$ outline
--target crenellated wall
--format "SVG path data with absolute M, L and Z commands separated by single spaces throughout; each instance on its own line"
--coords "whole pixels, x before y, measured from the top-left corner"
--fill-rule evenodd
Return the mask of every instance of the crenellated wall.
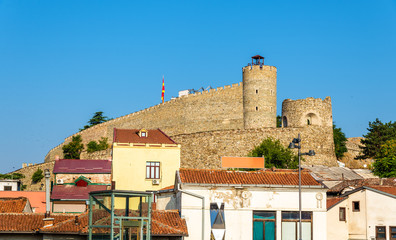
M 242 83 L 231 85 L 189 95 L 174 99 L 140 111 L 114 119 L 109 121 L 92 127 L 75 134 L 65 139 L 65 142 L 50 150 L 45 158 L 45 162 L 53 161 L 57 155 L 62 158 L 63 154 L 62 147 L 71 141 L 72 136 L 80 134 L 85 144 L 93 140 L 98 140 L 102 137 L 106 137 L 112 142 L 114 128 L 159 128 L 169 135 L 184 134 L 206 131 L 229 129 L 243 129 L 243 108 Z

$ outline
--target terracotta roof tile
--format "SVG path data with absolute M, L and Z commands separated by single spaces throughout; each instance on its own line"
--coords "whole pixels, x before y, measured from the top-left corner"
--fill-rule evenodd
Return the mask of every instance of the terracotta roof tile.
M 396 188 L 395 186 L 391 186 L 375 185 L 367 185 L 367 187 L 375 189 L 386 193 L 391 194 L 396 196 Z
M 298 185 L 299 181 L 298 176 L 298 171 L 294 170 L 276 171 L 267 170 L 255 171 L 241 171 L 219 170 L 197 169 L 185 169 L 181 168 L 179 171 L 180 178 L 182 183 L 190 183 L 213 184 L 232 184 L 263 185 Z M 321 186 L 321 184 L 312 177 L 309 172 L 303 170 L 302 175 L 302 185 L 307 186 Z
M 32 208 L 34 208 L 36 213 L 45 213 L 45 192 L 43 191 L 37 192 L 39 191 L 33 192 L 35 191 L 0 191 L 0 197 L 5 198 L 3 197 L 10 198 L 25 197 L 29 199 L 30 204 Z
M 174 189 L 174 185 L 170 185 L 172 186 L 168 186 L 161 189 L 158 191 L 165 190 L 169 190 Z
M 34 232 L 43 227 L 44 223 L 43 218 L 44 220 L 45 215 L 41 213 L 4 213 L 0 215 L 0 232 Z M 62 222 L 66 220 L 74 217 L 74 215 L 66 214 L 51 214 L 51 217 L 54 218 L 54 224 Z
M 119 143 L 144 143 L 159 144 L 177 144 L 174 141 L 159 129 L 147 129 L 148 133 L 148 137 L 140 137 L 138 134 L 140 129 L 114 129 L 114 142 Z
M 334 197 L 332 198 L 327 198 L 327 209 L 328 209 L 337 204 L 346 198 L 347 197 Z
M 160 236 L 163 235 L 186 236 L 188 235 L 187 225 L 185 220 L 180 218 L 179 214 L 177 210 L 153 210 L 152 213 L 152 226 L 151 231 L 152 235 Z M 53 226 L 40 229 L 40 232 L 69 233 L 84 234 L 88 234 L 88 213 L 84 213 L 75 218 L 71 218 L 63 222 L 58 223 Z M 97 224 L 109 224 L 110 220 L 110 214 L 104 210 L 95 210 L 93 213 L 93 222 Z M 96 231 L 101 230 L 106 232 L 109 229 L 103 228 L 105 229 L 95 229 Z M 122 214 L 122 211 L 118 211 L 118 214 Z
M 108 186 L 104 185 L 89 185 L 85 187 L 81 186 L 69 185 L 55 185 L 52 190 L 51 197 L 51 199 L 59 199 L 88 200 L 89 198 L 89 193 L 93 191 L 99 191 L 106 190 Z
M 111 161 L 107 160 L 91 160 L 69 159 L 61 159 L 55 161 L 53 173 L 95 173 L 110 174 L 111 172 Z
M 0 198 L 0 213 L 22 213 L 27 203 L 27 198 L 21 197 L 19 198 Z

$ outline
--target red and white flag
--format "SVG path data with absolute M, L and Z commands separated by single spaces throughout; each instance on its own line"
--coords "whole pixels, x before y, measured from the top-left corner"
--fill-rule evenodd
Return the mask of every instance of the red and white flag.
M 164 98 L 165 90 L 164 79 L 164 75 L 163 77 L 162 89 L 162 93 L 161 98 L 163 104 L 164 102 Z

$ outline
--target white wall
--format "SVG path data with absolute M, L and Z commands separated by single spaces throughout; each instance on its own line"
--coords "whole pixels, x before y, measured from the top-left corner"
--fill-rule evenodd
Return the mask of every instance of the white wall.
M 386 226 L 386 232 L 387 240 L 390 239 L 389 232 L 389 226 L 396 227 L 396 198 L 390 197 L 370 190 L 366 190 L 367 217 L 367 231 L 368 237 L 375 237 L 375 226 Z
M 205 197 L 205 239 L 210 239 L 210 219 L 209 210 L 211 202 L 223 202 L 225 206 L 226 239 L 253 239 L 253 210 L 274 211 L 277 213 L 276 224 L 277 240 L 281 240 L 281 211 L 298 211 L 298 188 L 261 188 L 253 187 L 241 189 L 236 189 L 232 187 L 224 188 L 223 187 L 211 188 L 183 185 L 183 190 Z M 326 240 L 327 236 L 326 213 L 326 189 L 303 189 L 302 198 L 302 205 L 303 211 L 313 211 L 313 239 Z M 185 217 L 187 224 L 189 236 L 184 239 L 190 240 L 201 239 L 202 215 L 202 200 L 183 193 L 181 200 L 182 204 L 181 215 Z M 322 197 L 321 201 L 317 200 L 316 194 L 320 193 Z
M 328 240 L 337 239 L 348 239 L 348 225 L 349 221 L 348 204 L 348 200 L 346 199 L 330 209 L 327 213 L 327 238 Z M 344 207 L 346 212 L 346 221 L 340 221 L 339 218 L 339 211 L 340 207 Z
M 6 186 L 10 186 L 12 187 L 12 191 L 17 191 L 18 189 L 18 182 L 14 180 L 15 181 L 11 181 L 3 180 L 4 181 L 0 181 L 0 191 L 4 191 L 4 187 Z

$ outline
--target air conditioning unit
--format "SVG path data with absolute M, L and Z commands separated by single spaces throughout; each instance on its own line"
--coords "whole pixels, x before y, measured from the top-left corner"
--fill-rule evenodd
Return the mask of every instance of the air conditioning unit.
M 159 185 L 160 181 L 158 179 L 154 179 L 153 181 L 152 179 L 152 184 L 155 185 Z
M 64 183 L 63 179 L 58 179 L 57 181 L 57 185 L 58 184 L 60 185 Z

